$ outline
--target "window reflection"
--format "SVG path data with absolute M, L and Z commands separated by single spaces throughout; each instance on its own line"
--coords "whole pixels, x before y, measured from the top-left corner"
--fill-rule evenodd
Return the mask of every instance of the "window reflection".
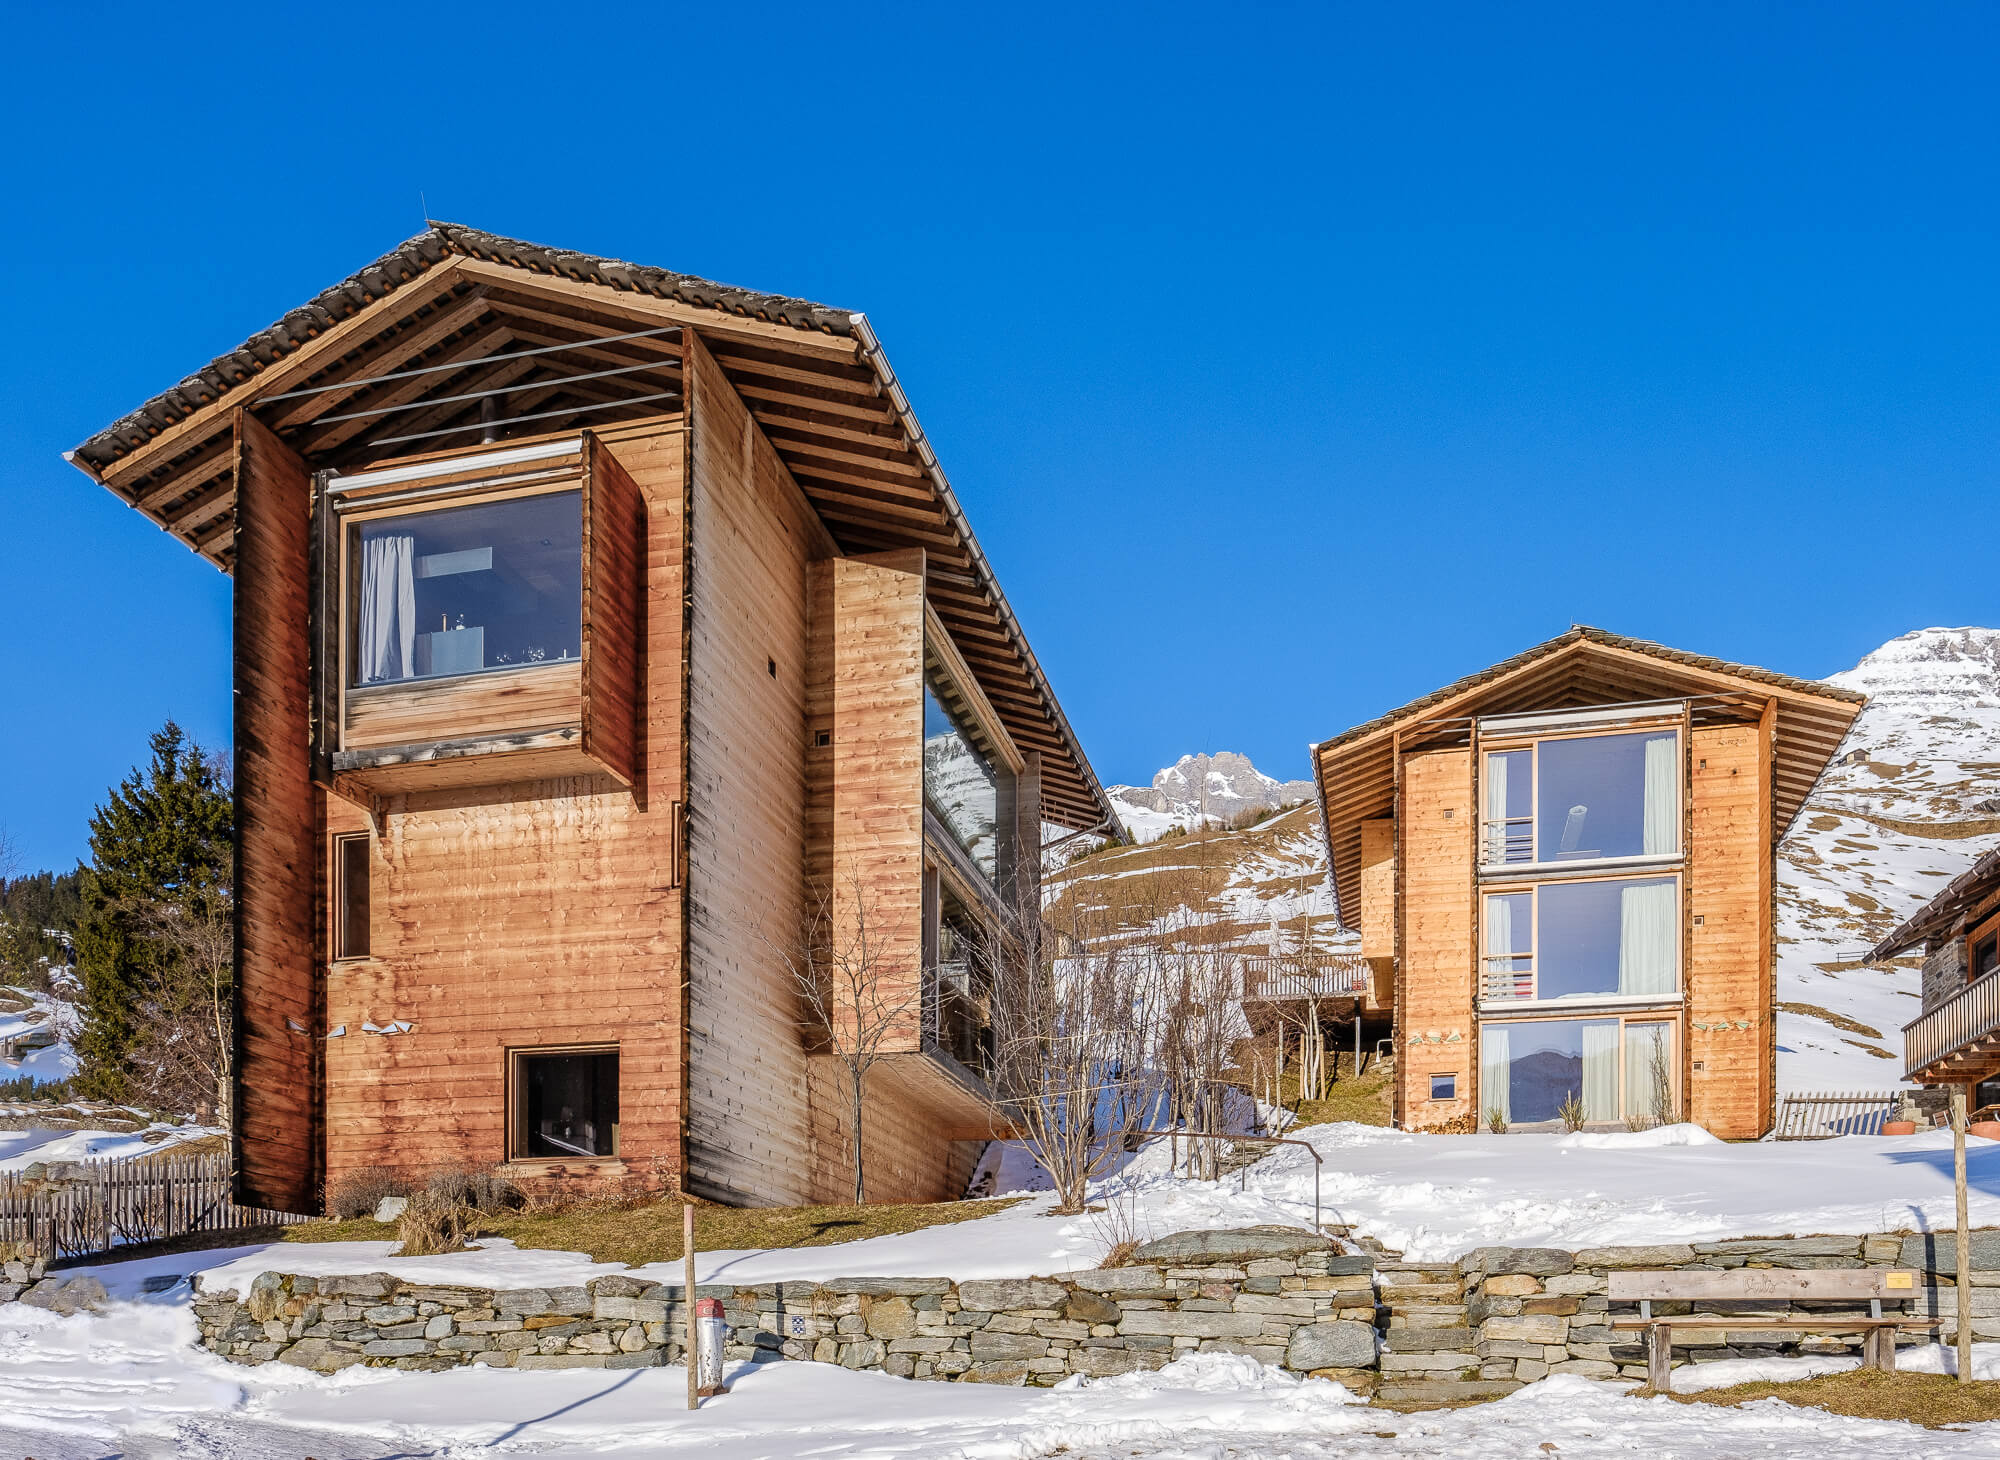
M 923 776 L 924 794 L 935 813 L 970 858 L 990 880 L 997 876 L 998 846 L 998 774 L 992 761 L 976 745 L 968 724 L 949 709 L 940 694 L 941 683 L 928 675 L 925 686 Z

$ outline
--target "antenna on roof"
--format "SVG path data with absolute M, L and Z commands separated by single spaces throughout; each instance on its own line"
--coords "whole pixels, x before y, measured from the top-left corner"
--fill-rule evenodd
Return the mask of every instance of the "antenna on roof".
M 420 214 L 424 224 L 427 229 L 430 225 L 430 216 L 424 191 L 420 188 Z

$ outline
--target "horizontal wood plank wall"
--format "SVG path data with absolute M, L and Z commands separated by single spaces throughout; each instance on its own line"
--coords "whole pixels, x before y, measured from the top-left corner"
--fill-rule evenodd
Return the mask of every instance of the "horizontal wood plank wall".
M 1403 759 L 1401 808 L 1404 947 L 1398 972 L 1402 1008 L 1397 1050 L 1404 1126 L 1415 1129 L 1450 1120 L 1475 1109 L 1477 1062 L 1472 988 L 1476 948 L 1472 754 L 1468 749 L 1411 753 Z M 1457 1099 L 1431 1101 L 1430 1076 L 1447 1073 L 1457 1075 Z
M 983 1140 L 943 1140 L 929 1081 L 903 1067 L 918 1056 L 888 1060 L 871 1070 L 865 1088 L 862 1143 L 867 1198 L 871 1202 L 934 1202 L 963 1197 L 984 1146 Z M 851 1200 L 853 1183 L 846 1076 L 839 1062 L 828 1056 L 815 1056 L 811 1062 L 814 1149 L 813 1200 L 840 1204 Z
M 918 1050 L 921 1030 L 916 993 L 922 963 L 922 814 L 924 559 L 920 550 L 838 559 L 834 565 L 833 774 L 834 792 L 833 919 L 834 937 L 852 941 L 865 914 L 869 950 L 884 972 L 885 1001 L 909 995 L 912 1017 L 883 1047 L 890 1050 Z
M 581 725 L 583 705 L 581 663 L 575 661 L 491 672 L 437 683 L 349 692 L 342 749 L 353 750 Z
M 647 499 L 644 806 L 609 774 L 573 774 L 529 782 L 393 795 L 383 802 L 385 830 L 371 836 L 371 953 L 369 960 L 331 965 L 326 978 L 328 1023 L 346 1032 L 326 1041 L 329 1180 L 376 1164 L 415 1172 L 446 1164 L 502 1162 L 506 1153 L 506 1050 L 544 1045 L 616 1043 L 620 1058 L 620 1160 L 610 1166 L 570 1168 L 582 1182 L 624 1176 L 652 1186 L 675 1183 L 682 1169 L 681 890 L 674 885 L 676 808 L 681 799 L 682 509 L 685 439 L 678 423 L 657 420 L 603 431 L 602 441 Z M 368 814 L 348 801 L 328 799 L 326 833 L 371 830 Z M 410 1023 L 410 1032 L 381 1037 L 362 1028 Z
M 237 558 L 233 599 L 237 874 L 234 1159 L 237 1200 L 244 1204 L 303 1214 L 318 1210 L 321 1136 L 316 1039 L 319 1017 L 314 912 L 318 794 L 311 780 L 310 654 L 307 631 L 310 570 L 310 490 L 307 469 L 297 456 L 249 413 L 236 412 Z
M 1360 822 L 1360 904 L 1358 921 L 1361 938 L 1361 955 L 1370 963 L 1369 993 L 1365 1002 L 1371 1012 L 1380 1012 L 1391 1004 L 1395 950 L 1395 823 L 1393 818 L 1379 818 Z
M 643 691 L 644 549 L 646 506 L 638 487 L 594 434 L 586 433 L 583 474 L 584 555 L 581 622 L 584 693 L 582 733 L 583 749 L 621 781 L 643 793 L 639 760 L 643 750 L 639 711 Z
M 1720 1137 L 1751 1139 L 1769 1126 L 1771 1075 L 1762 1068 L 1769 1045 L 1769 891 L 1762 865 L 1770 858 L 1767 735 L 1755 724 L 1698 727 L 1691 732 L 1689 915 L 1702 921 L 1688 928 L 1686 1077 L 1690 1118 Z
M 687 361 L 693 453 L 691 551 L 689 886 L 691 1009 L 689 1140 L 691 1190 L 714 1199 L 751 1204 L 795 1203 L 807 1198 L 810 1178 L 810 1129 L 805 1048 L 784 954 L 803 924 L 805 888 L 805 749 L 808 565 L 821 544 L 823 529 L 711 356 L 690 331 Z

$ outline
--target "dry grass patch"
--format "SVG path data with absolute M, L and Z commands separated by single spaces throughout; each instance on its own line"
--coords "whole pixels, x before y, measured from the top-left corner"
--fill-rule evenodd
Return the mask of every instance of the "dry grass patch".
M 1299 1126 L 1345 1121 L 1385 1127 L 1390 1124 L 1393 1068 L 1386 1064 L 1372 1064 L 1358 1081 L 1353 1076 L 1353 1055 L 1343 1052 L 1336 1058 L 1338 1076 L 1329 1088 L 1326 1098 L 1296 1104 Z M 1287 1070 L 1287 1088 L 1296 1095 L 1296 1072 Z
M 1664 1395 L 1680 1403 L 1734 1407 L 1764 1399 L 1776 1399 L 1792 1405 L 1852 1417 L 1906 1421 L 1937 1428 L 2000 1420 L 2000 1382 L 1981 1381 L 1961 1386 L 1953 1376 L 1859 1369 L 1790 1382 L 1755 1382 L 1696 1393 Z M 1655 1391 L 1644 1389 L 1637 1393 L 1651 1396 Z

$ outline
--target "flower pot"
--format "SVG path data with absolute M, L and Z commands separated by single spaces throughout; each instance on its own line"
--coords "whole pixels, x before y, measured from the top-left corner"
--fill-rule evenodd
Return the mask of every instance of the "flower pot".
M 1968 1134 L 1990 1140 L 2000 1140 L 2000 1121 L 1992 1120 L 1983 1120 L 1971 1123 L 1968 1127 Z
M 1900 1136 L 1915 1135 L 1917 1128 L 1915 1121 L 1897 1120 L 1885 1120 L 1881 1127 L 1881 1133 L 1885 1136 Z

